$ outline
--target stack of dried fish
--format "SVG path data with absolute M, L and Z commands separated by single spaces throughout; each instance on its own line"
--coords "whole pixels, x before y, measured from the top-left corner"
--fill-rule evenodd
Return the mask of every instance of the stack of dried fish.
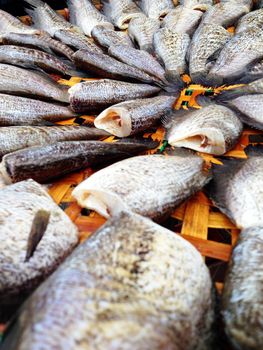
M 3 350 L 68 349 L 134 349 L 209 350 L 215 348 L 214 309 L 210 275 L 198 252 L 184 240 L 150 220 L 161 222 L 182 202 L 208 184 L 208 191 L 214 203 L 243 230 L 234 251 L 223 293 L 222 314 L 226 333 L 235 349 L 263 349 L 262 274 L 258 265 L 262 262 L 262 198 L 260 190 L 262 183 L 262 148 L 248 149 L 249 158 L 245 160 L 230 160 L 212 171 L 208 170 L 203 159 L 191 150 L 222 156 L 237 143 L 245 124 L 263 130 L 263 5 L 262 1 L 242 0 L 182 0 L 177 3 L 171 0 L 105 0 L 94 3 L 89 0 L 68 0 L 69 22 L 41 0 L 25 0 L 25 7 L 33 23 L 30 27 L 0 9 L 0 177 L 7 185 L 0 189 L 0 236 L 3 246 L 0 250 L 0 320 L 7 319 L 14 310 L 64 259 L 77 243 L 77 229 L 37 182 L 46 183 L 65 174 L 91 166 L 100 169 L 74 189 L 73 195 L 81 207 L 98 212 L 109 221 L 93 238 L 77 248 L 62 265 L 27 301 L 4 339 Z M 174 111 L 174 105 L 184 85 L 183 74 L 189 74 L 193 82 L 213 86 L 240 83 L 213 99 L 198 97 L 199 110 Z M 157 125 L 164 125 L 169 146 L 165 154 L 146 155 L 141 153 L 158 147 L 159 143 L 142 139 L 142 133 Z M 54 123 L 77 117 L 85 113 L 95 113 L 94 126 L 59 126 Z M 58 83 L 54 74 L 61 76 L 95 77 L 100 78 L 78 83 L 71 88 Z M 122 139 L 106 142 L 109 134 Z

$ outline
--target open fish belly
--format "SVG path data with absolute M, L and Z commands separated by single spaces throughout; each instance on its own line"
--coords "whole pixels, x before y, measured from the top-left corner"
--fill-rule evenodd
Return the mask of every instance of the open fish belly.
M 43 338 L 48 349 L 85 349 L 110 350 L 123 349 L 128 350 L 137 349 L 150 350 L 154 349 L 185 350 L 199 349 L 206 350 L 211 348 L 213 309 L 211 293 L 212 285 L 209 272 L 199 252 L 188 242 L 172 232 L 154 223 L 150 220 L 134 214 L 121 213 L 111 219 L 90 239 L 80 245 L 58 270 L 32 295 L 21 311 L 17 321 L 11 329 L 3 345 L 3 350 L 10 350 L 10 345 L 13 340 L 12 350 L 27 350 L 40 349 L 43 345 Z M 45 331 L 48 324 L 52 332 Z
M 30 180 L 7 186 L 0 190 L 0 220 L 1 224 L 0 233 L 1 242 L 0 265 L 1 272 L 0 281 L 0 305 L 13 304 L 13 297 L 15 301 L 18 295 L 22 297 L 33 289 L 48 275 L 54 270 L 57 266 L 71 251 L 77 243 L 78 239 L 77 229 L 67 216 L 53 201 L 42 186 L 32 180 Z M 32 257 L 26 262 L 26 255 L 29 233 L 34 217 L 39 210 L 45 210 L 50 212 L 50 219 L 46 230 Z
M 94 174 L 75 188 L 73 192 L 73 195 L 81 206 L 97 211 L 103 216 L 108 217 L 125 209 L 147 216 L 156 220 L 160 220 L 173 210 L 177 205 L 196 191 L 202 188 L 209 180 L 209 173 L 203 170 L 204 162 L 200 157 L 191 154 L 187 154 L 187 159 L 183 156 L 170 156 L 152 155 L 135 157 L 114 164 Z

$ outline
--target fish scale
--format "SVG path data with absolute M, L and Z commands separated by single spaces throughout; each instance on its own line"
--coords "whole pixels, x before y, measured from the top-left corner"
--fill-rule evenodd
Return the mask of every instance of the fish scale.
M 167 15 L 167 13 L 173 9 L 174 9 L 174 5 L 172 0 L 139 0 L 139 5 L 142 9 L 143 11 L 149 18 L 158 19 L 158 20 Z

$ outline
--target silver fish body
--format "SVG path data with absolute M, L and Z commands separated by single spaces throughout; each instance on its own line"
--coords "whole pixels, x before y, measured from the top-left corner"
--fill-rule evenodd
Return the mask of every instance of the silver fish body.
M 262 324 L 263 314 L 263 305 L 262 301 L 263 291 L 263 278 L 261 266 L 263 259 L 262 220 L 263 207 L 262 194 L 261 190 L 263 185 L 263 153 L 262 146 L 249 147 L 245 150 L 250 158 L 244 160 L 232 159 L 224 160 L 223 165 L 215 167 L 213 173 L 213 179 L 209 188 L 210 195 L 215 204 L 242 230 L 233 252 L 225 282 L 222 298 L 222 312 L 226 333 L 235 349 L 247 349 L 254 350 L 262 348 L 263 338 Z
M 73 195 L 77 200 L 80 206 L 94 210 L 103 216 L 107 218 L 124 210 L 131 211 L 158 221 L 166 217 L 183 201 L 194 193 L 202 188 L 209 180 L 209 175 L 204 169 L 204 162 L 200 157 L 190 154 L 182 157 L 178 151 L 178 155 L 172 156 L 156 155 L 138 156 L 116 163 L 97 172 L 76 187 L 73 192 Z
M 263 9 L 258 9 L 260 10 L 253 11 L 247 14 L 240 19 L 235 30 L 236 35 L 237 34 L 241 32 L 250 29 L 248 28 L 253 28 L 257 27 L 258 29 L 262 29 L 263 23 Z
M 92 72 L 100 76 L 107 78 L 123 80 L 133 80 L 145 82 L 151 84 L 159 82 L 159 80 L 139 69 L 128 65 L 121 62 L 107 55 L 93 52 L 86 50 L 78 50 L 74 55 L 74 61 L 77 67 L 85 71 Z
M 46 348 L 62 350 L 67 348 L 83 350 L 87 348 L 101 350 L 123 349 L 127 350 L 138 349 L 150 350 L 154 349 L 181 350 L 199 349 L 208 350 L 211 337 L 211 324 L 213 320 L 211 289 L 211 278 L 201 256 L 193 246 L 179 236 L 143 217 L 126 213 L 122 213 L 108 221 L 92 238 L 80 245 L 58 270 L 35 292 L 24 306 L 17 321 L 3 345 L 3 350 L 9 349 L 13 340 L 13 350 L 41 350 L 44 336 Z M 47 323 L 52 327 L 52 332 L 45 333 Z
M 160 22 L 157 20 L 149 18 L 143 15 L 140 16 L 132 19 L 129 24 L 128 31 L 129 35 L 135 44 L 139 45 L 138 46 L 141 50 L 145 50 L 149 52 L 153 52 L 153 39 L 154 33 L 158 30 L 160 26 Z
M 163 20 L 162 25 L 162 26 L 170 29 L 176 32 L 181 33 L 185 33 L 191 36 L 192 36 L 196 29 L 203 15 L 204 14 L 200 11 L 194 10 L 193 9 L 182 6 L 177 6 L 175 9 L 171 10 Z
M 245 94 L 247 95 L 237 97 L 227 101 L 225 101 L 226 105 L 238 112 L 240 118 L 244 123 L 261 130 L 263 130 L 263 94 Z
M 10 14 L 9 13 L 2 10 L 0 10 L 0 32 L 1 34 L 13 32 L 14 33 L 19 33 L 36 34 L 40 32 L 39 29 L 36 29 L 26 25 L 21 22 L 18 18 L 14 17 Z
M 94 5 L 88 0 L 67 0 L 70 16 L 70 22 L 76 25 L 81 28 L 86 35 L 91 36 L 92 29 L 97 25 L 101 25 L 105 27 L 110 29 L 114 29 L 113 24 L 109 22 L 105 16 L 98 11 Z
M 96 45 L 92 39 L 80 33 L 77 33 L 66 30 L 57 30 L 54 35 L 54 38 L 77 50 L 85 49 L 99 53 L 103 52 L 101 48 Z
M 1 227 L 0 232 L 1 242 L 0 265 L 1 269 L 0 284 L 0 303 L 1 307 L 0 318 L 5 317 L 5 312 L 21 303 L 22 300 L 50 274 L 52 273 L 63 260 L 72 250 L 78 242 L 78 234 L 77 229 L 68 217 L 57 205 L 51 198 L 43 187 L 32 180 L 22 182 L 2 188 L 0 191 L 0 213 Z M 26 261 L 26 255 L 30 230 L 34 217 L 39 210 L 45 210 L 49 212 L 50 216 L 48 224 L 43 236 L 30 259 Z
M 75 85 L 69 89 L 70 100 L 71 108 L 76 112 L 81 113 L 83 112 L 100 110 L 114 104 L 137 98 L 148 97 L 152 96 L 160 92 L 160 88 L 146 84 L 140 84 L 118 81 L 110 79 L 100 79 L 102 80 L 84 82 Z
M 3 93 L 15 95 L 33 97 L 37 97 L 41 99 L 58 101 L 69 103 L 69 96 L 67 90 L 57 83 L 46 74 L 31 70 L 24 69 L 18 67 L 0 63 L 0 93 Z
M 211 25 L 200 26 L 195 33 L 192 39 L 189 49 L 189 71 L 192 81 L 199 84 L 206 85 L 206 77 L 213 63 L 209 62 L 209 58 L 222 50 L 227 41 L 230 40 L 231 36 L 229 32 L 221 26 L 211 24 Z
M 127 34 L 121 31 L 117 31 L 106 28 L 102 25 L 98 25 L 93 28 L 91 34 L 95 41 L 99 43 L 99 45 L 104 46 L 102 47 L 108 48 L 112 45 L 120 45 L 118 44 L 124 45 L 133 46 L 132 42 Z
M 183 6 L 191 9 L 204 11 L 208 10 L 212 5 L 213 7 L 213 0 L 180 0 L 179 3 Z
M 118 137 L 126 137 L 143 131 L 155 125 L 160 119 L 163 116 L 172 110 L 173 105 L 176 100 L 176 96 L 159 96 L 151 98 L 127 101 L 111 106 L 98 115 L 93 124 L 98 128 L 106 131 Z M 177 97 L 179 97 L 178 93 Z
M 8 95 L 4 94 L 0 94 L 0 126 L 40 125 L 49 122 L 61 121 L 67 119 L 74 118 L 72 117 L 78 116 L 67 107 L 58 104 L 45 102 L 33 99 L 22 97 Z
M 80 33 L 81 31 L 79 28 L 67 21 L 55 11 L 46 3 L 41 0 L 25 0 L 26 6 L 26 11 L 31 17 L 35 26 L 36 27 L 44 31 L 46 31 L 53 37 L 56 31 L 63 29 L 74 32 Z
M 40 127 L 36 126 L 11 126 L 9 127 L 0 127 L 0 159 L 6 154 L 25 148 L 35 146 L 41 146 L 49 144 L 60 141 L 94 140 L 102 138 L 109 135 L 101 130 L 92 127 L 80 126 L 44 126 Z
M 184 74 L 186 70 L 186 55 L 190 42 L 190 37 L 186 34 L 181 34 L 167 28 L 163 28 L 154 33 L 154 46 L 156 54 L 161 58 L 163 62 L 165 67 L 166 75 L 167 80 L 176 83 L 174 84 L 182 85 L 182 81 L 180 76 Z
M 233 147 L 234 147 L 241 135 L 243 129 L 243 125 L 234 111 L 226 107 L 215 104 L 210 104 L 198 110 L 190 111 L 176 112 L 168 119 L 170 123 L 167 123 L 167 139 L 170 145 L 177 147 L 183 147 L 192 149 L 200 152 L 209 153 L 217 155 L 221 155 L 225 153 Z
M 13 33 L 8 33 L 0 36 L 0 42 L 5 45 L 9 45 L 20 46 L 41 50 L 51 54 L 56 53 L 62 56 L 64 56 L 71 60 L 74 52 L 71 48 L 61 42 L 57 40 L 52 39 L 49 35 L 29 34 Z
M 238 20 L 249 12 L 250 7 L 244 4 L 240 4 L 240 1 L 236 1 L 232 0 L 233 1 L 228 1 L 224 3 L 218 3 L 211 7 L 206 12 L 203 16 L 201 25 L 211 24 L 216 25 L 220 25 L 226 28 L 235 25 Z
M 158 61 L 150 54 L 143 50 L 138 50 L 134 48 L 128 46 L 122 45 L 113 45 L 109 47 L 108 53 L 115 58 L 122 62 L 139 69 L 156 78 L 160 80 L 160 84 L 164 84 L 166 80 L 165 77 L 165 71 Z
M 28 48 L 24 47 L 9 45 L 0 46 L 0 62 L 3 63 L 15 65 L 26 68 L 40 69 L 51 73 L 55 73 L 65 75 L 70 75 L 71 71 L 71 66 L 63 62 L 55 56 L 42 51 Z
M 253 27 L 239 33 L 234 36 L 224 47 L 221 51 L 217 60 L 209 72 L 209 80 L 212 85 L 222 85 L 223 83 L 232 84 L 236 83 L 240 77 L 242 77 L 246 74 L 248 65 L 253 64 L 263 59 L 262 31 L 257 28 Z
M 0 166 L 0 170 L 7 184 L 18 182 L 28 179 L 32 179 L 40 183 L 46 183 L 53 179 L 60 177 L 69 173 L 93 166 L 97 166 L 103 164 L 108 164 L 118 160 L 127 158 L 149 149 L 154 148 L 159 144 L 150 141 L 136 142 L 124 142 L 108 143 L 100 141 L 64 141 L 51 144 L 26 148 L 8 154 L 3 157 Z
M 147 16 L 147 17 L 159 20 L 160 19 L 164 18 L 173 8 L 174 10 L 174 4 L 172 0 L 139 0 L 139 5 L 143 11 Z
M 127 29 L 129 24 L 130 20 L 139 16 L 143 13 L 141 11 L 134 1 L 130 0 L 112 0 L 110 1 L 106 0 L 104 1 L 103 2 L 103 12 L 106 16 L 106 17 L 110 19 L 113 24 L 120 29 Z

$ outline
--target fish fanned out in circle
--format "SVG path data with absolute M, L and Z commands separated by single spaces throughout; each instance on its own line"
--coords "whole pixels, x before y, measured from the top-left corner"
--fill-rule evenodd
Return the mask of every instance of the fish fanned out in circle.
M 93 127 L 79 126 L 51 126 L 53 127 L 45 126 L 40 127 L 36 126 L 12 126 L 8 127 L 0 127 L 0 159 L 6 154 L 16 151 L 20 149 L 35 146 L 39 146 L 49 144 L 60 141 L 89 140 L 89 139 L 94 140 L 102 138 L 109 134 Z
M 105 16 L 97 10 L 95 6 L 88 0 L 67 0 L 67 4 L 69 9 L 70 17 L 70 22 L 76 25 L 81 28 L 86 35 L 91 36 L 91 32 L 93 28 L 97 25 L 101 25 L 110 29 L 114 29 L 113 24 L 109 22 Z
M 182 154 L 178 148 L 174 156 L 156 155 L 138 156 L 116 163 L 95 173 L 75 188 L 73 192 L 73 195 L 81 206 L 86 208 L 93 209 L 105 217 L 112 215 L 126 209 L 151 218 L 158 221 L 168 216 L 175 208 L 179 204 L 195 192 L 201 189 L 210 179 L 209 174 L 204 168 L 204 163 L 203 159 L 186 151 Z
M 170 145 L 177 147 L 186 147 L 200 152 L 209 153 L 217 155 L 221 155 L 225 153 L 235 146 L 242 133 L 243 126 L 236 113 L 227 107 L 205 101 L 200 98 L 197 101 L 199 105 L 203 105 L 203 108 L 197 110 L 185 111 L 178 111 L 171 115 L 164 117 L 163 122 L 167 130 L 167 135 L 166 137 Z
M 129 24 L 130 20 L 137 17 L 141 15 L 142 13 L 140 9 L 133 0 L 102 0 L 103 6 L 103 12 L 106 16 L 106 17 L 110 19 L 113 24 L 120 29 L 127 29 Z
M 139 84 L 113 80 L 111 79 L 99 79 L 101 80 L 83 82 L 75 85 L 69 89 L 70 103 L 72 110 L 79 113 L 83 112 L 100 110 L 114 104 L 137 98 L 150 97 L 160 92 L 160 88 L 156 86 L 152 86 L 148 84 Z
M 144 140 L 140 141 L 132 140 L 133 141 L 108 143 L 100 141 L 68 141 L 45 145 L 26 148 L 6 155 L 4 156 L 0 165 L 0 170 L 7 184 L 25 180 L 31 178 L 40 183 L 46 183 L 53 179 L 60 177 L 69 173 L 89 167 L 114 163 L 116 161 L 130 157 L 144 151 L 158 147 L 158 142 Z
M 103 350 L 124 349 L 128 350 L 137 349 L 151 350 L 156 349 L 185 350 L 197 349 L 207 350 L 212 347 L 213 335 L 211 327 L 214 318 L 211 291 L 211 278 L 200 254 L 193 246 L 179 236 L 141 216 L 127 213 L 122 213 L 111 219 L 87 241 L 80 245 L 56 272 L 34 293 L 23 307 L 18 318 L 3 343 L 3 350 L 10 350 L 10 346 L 13 341 L 12 350 L 31 350 L 42 346 L 44 336 L 46 345 L 51 349 L 69 347 L 73 350 L 77 347 Z M 52 328 L 52 332 L 46 332 L 46 325 Z M 37 316 L 37 327 L 35 322 Z
M 148 51 L 150 53 L 154 52 L 153 47 L 153 39 L 154 33 L 158 30 L 160 26 L 160 22 L 157 20 L 148 17 L 144 15 L 142 15 L 132 19 L 129 24 L 128 31 L 129 35 L 135 44 L 142 50 Z
M 98 115 L 93 124 L 98 128 L 106 131 L 118 137 L 125 137 L 142 132 L 157 124 L 161 117 L 172 111 L 173 105 L 179 96 L 179 94 L 171 96 L 160 96 L 149 98 L 127 101 L 111 106 Z
M 8 312 L 8 308 L 16 306 L 55 269 L 58 265 L 72 250 L 78 241 L 78 236 L 77 229 L 68 217 L 55 203 L 41 185 L 32 180 L 28 180 L 17 184 L 8 186 L 0 190 L 0 216 L 1 228 L 0 233 L 1 241 L 0 266 L 1 270 L 0 283 L 0 307 L 3 318 L 4 312 Z M 31 228 L 35 217 L 39 211 L 45 211 L 49 213 L 48 221 L 43 226 L 43 232 L 34 232 L 38 237 L 30 235 Z
M 244 160 L 236 159 L 228 159 L 223 161 L 223 165 L 219 166 L 214 166 L 213 173 L 213 179 L 208 188 L 208 193 L 216 205 L 242 230 L 238 240 L 234 248 L 225 282 L 222 298 L 222 312 L 226 333 L 230 339 L 235 348 L 241 349 L 260 349 L 263 342 L 263 332 L 261 324 L 263 317 L 263 278 L 261 266 L 263 259 L 262 221 L 263 205 L 262 197 L 263 177 L 263 150 L 261 145 L 259 146 L 248 146 L 245 150 L 249 158 Z

